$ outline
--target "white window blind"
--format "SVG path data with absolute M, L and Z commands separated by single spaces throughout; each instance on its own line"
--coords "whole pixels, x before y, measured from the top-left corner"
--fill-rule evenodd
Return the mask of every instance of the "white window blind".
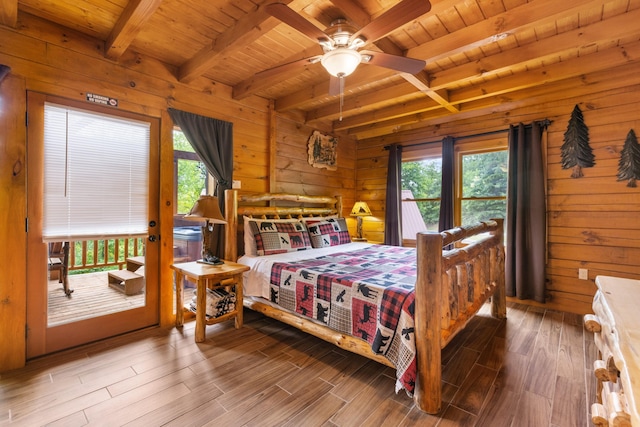
M 148 123 L 74 109 L 46 102 L 45 107 L 44 142 L 44 214 L 43 235 L 45 241 L 82 240 L 146 235 L 148 218 L 148 171 L 150 136 L 150 127 Z

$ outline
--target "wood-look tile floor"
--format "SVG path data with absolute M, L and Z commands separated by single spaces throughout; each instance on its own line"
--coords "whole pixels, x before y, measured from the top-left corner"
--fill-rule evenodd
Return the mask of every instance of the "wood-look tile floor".
M 394 370 L 349 353 L 309 335 L 245 309 L 245 327 L 236 331 L 232 322 L 207 327 L 207 341 L 199 344 L 194 343 L 194 322 L 187 323 L 182 330 L 154 328 L 117 337 L 30 361 L 25 368 L 0 375 L 0 425 L 49 426 L 203 426 L 533 426 L 573 427 L 590 425 L 588 413 L 594 395 L 595 381 L 590 368 L 596 352 L 591 334 L 583 330 L 581 316 L 509 303 L 507 320 L 499 321 L 483 313 L 473 318 L 467 328 L 443 350 L 443 379 L 444 401 L 442 411 L 436 415 L 422 414 L 404 393 L 394 394 Z

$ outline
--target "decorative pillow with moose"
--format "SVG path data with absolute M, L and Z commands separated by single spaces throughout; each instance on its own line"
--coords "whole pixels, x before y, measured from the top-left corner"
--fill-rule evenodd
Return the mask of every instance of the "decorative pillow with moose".
M 321 221 L 305 221 L 310 235 L 313 248 L 318 248 L 341 245 L 351 242 L 345 218 L 331 218 Z
M 257 221 L 249 220 L 248 224 L 254 236 L 256 245 L 256 255 L 260 256 L 304 250 L 312 248 L 308 231 L 303 223 L 299 221 L 291 222 L 281 222 L 265 220 Z

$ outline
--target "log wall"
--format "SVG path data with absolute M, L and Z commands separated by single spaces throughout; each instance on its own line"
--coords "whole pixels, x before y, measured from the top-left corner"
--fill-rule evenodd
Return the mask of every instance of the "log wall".
M 402 132 L 386 138 L 364 140 L 358 141 L 356 192 L 357 197 L 368 202 L 375 216 L 366 219 L 364 229 L 369 240 L 382 240 L 387 162 L 388 156 L 383 147 L 391 143 L 410 144 L 438 140 L 447 135 L 460 136 L 508 128 L 509 124 L 524 123 L 547 118 L 552 121 L 545 136 L 544 146 L 547 170 L 548 261 L 546 274 L 548 294 L 546 307 L 583 314 L 590 312 L 596 275 L 604 275 L 640 279 L 640 187 L 630 188 L 623 182 L 617 182 L 618 161 L 627 133 L 631 128 L 640 133 L 640 77 L 637 72 L 637 65 L 628 65 L 601 73 L 583 76 L 579 79 L 549 85 L 539 96 L 514 104 L 512 108 L 502 107 L 492 114 L 468 112 L 468 119 L 441 123 L 419 130 Z M 587 126 L 596 164 L 593 168 L 583 169 L 584 178 L 571 178 L 571 170 L 562 169 L 560 151 L 571 112 L 576 104 L 580 106 Z M 588 269 L 588 280 L 579 280 L 578 268 Z
M 330 170 L 311 166 L 308 161 L 308 140 L 315 129 L 284 117 L 278 117 L 276 121 L 276 155 L 274 175 L 275 179 L 275 188 L 270 192 L 280 192 L 293 194 L 342 196 L 343 208 L 343 214 L 347 220 L 348 225 L 353 235 L 355 231 L 355 221 L 348 216 L 355 201 L 355 141 L 347 136 L 338 134 L 337 159 L 337 170 Z M 322 132 L 333 134 L 326 130 Z

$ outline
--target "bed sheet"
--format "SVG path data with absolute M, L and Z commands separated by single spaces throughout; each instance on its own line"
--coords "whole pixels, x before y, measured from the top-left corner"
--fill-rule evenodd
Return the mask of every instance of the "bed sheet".
M 396 391 L 405 388 L 410 395 L 414 391 L 416 372 L 414 328 L 414 288 L 416 276 L 415 249 L 390 246 L 353 243 L 348 245 L 298 252 L 294 255 L 262 257 L 251 257 L 252 277 L 244 283 L 250 287 L 259 282 L 248 294 L 260 296 L 290 311 L 323 324 L 339 332 L 363 339 L 369 343 L 374 353 L 383 355 L 396 366 Z
M 368 243 L 358 242 L 352 242 L 344 245 L 313 249 L 263 256 L 253 256 L 245 255 L 239 258 L 237 262 L 248 266 L 252 269 L 244 273 L 244 284 L 243 291 L 245 296 L 258 296 L 269 299 L 270 295 L 270 277 L 273 264 L 277 262 L 293 262 L 331 254 L 337 252 L 348 252 L 365 248 L 372 245 Z

